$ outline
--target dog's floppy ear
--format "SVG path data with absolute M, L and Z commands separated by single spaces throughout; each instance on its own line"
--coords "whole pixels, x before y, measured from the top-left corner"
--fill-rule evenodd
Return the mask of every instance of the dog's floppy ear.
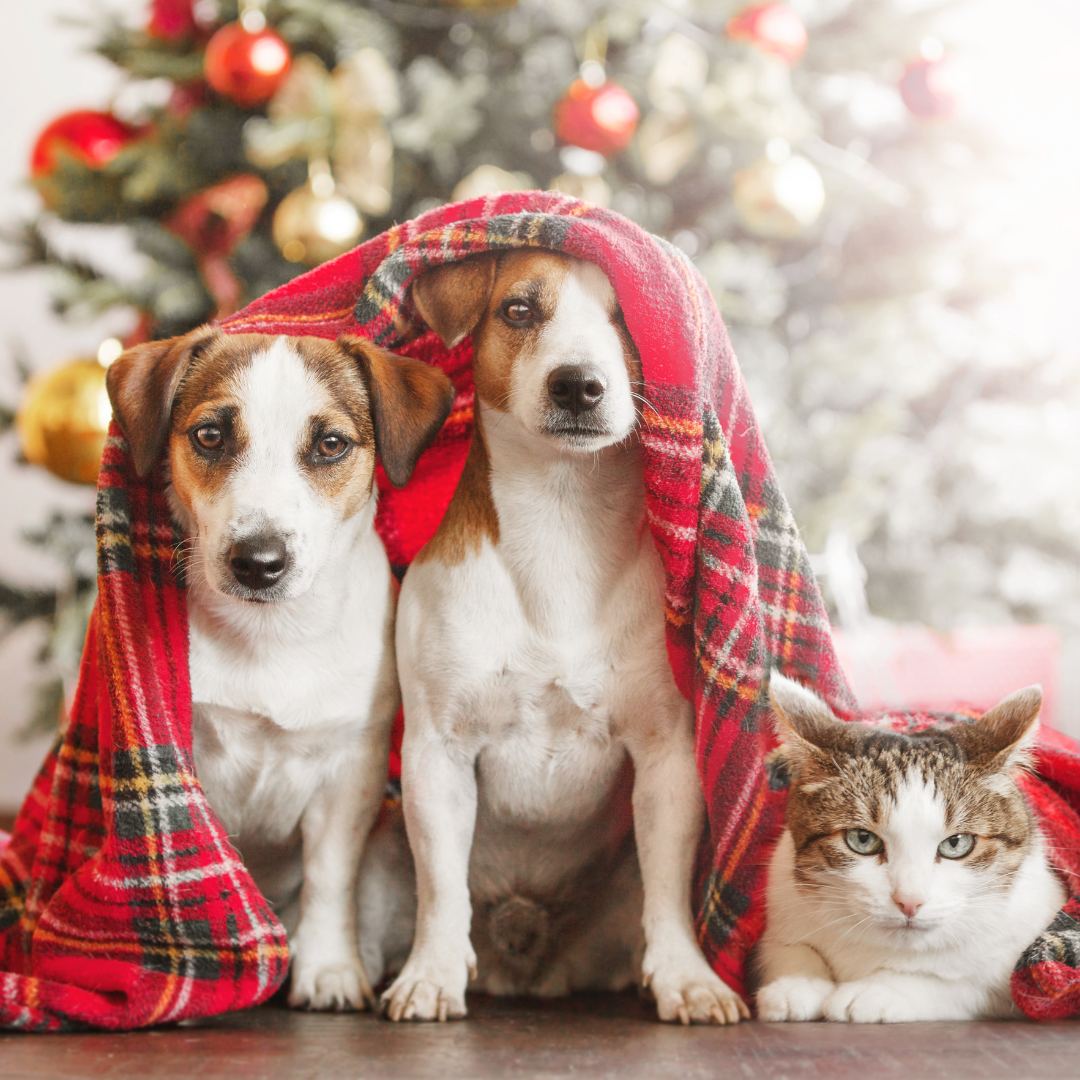
M 129 443 L 137 473 L 141 478 L 150 471 L 159 457 L 167 435 L 173 403 L 180 382 L 197 350 L 219 333 L 211 327 L 205 325 L 182 336 L 141 344 L 127 350 L 109 367 L 106 377 L 107 389 L 114 413 Z
M 442 371 L 421 361 L 396 355 L 361 337 L 341 336 L 337 344 L 358 362 L 368 388 L 377 451 L 388 477 L 395 487 L 402 487 L 409 479 L 421 454 L 435 438 L 449 414 L 455 395 L 453 384 Z
M 496 258 L 493 254 L 486 254 L 456 262 L 445 264 L 427 271 L 417 278 L 412 285 L 413 302 L 427 325 L 437 333 L 448 348 L 453 348 L 477 325 L 484 313 L 494 285 Z

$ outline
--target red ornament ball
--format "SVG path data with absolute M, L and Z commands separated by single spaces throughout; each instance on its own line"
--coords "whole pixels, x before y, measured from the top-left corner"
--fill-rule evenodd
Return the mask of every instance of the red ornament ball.
M 946 57 L 933 60 L 919 59 L 908 64 L 900 80 L 899 89 L 904 104 L 913 115 L 922 119 L 943 119 L 952 116 L 958 108 L 960 95 L 960 82 L 959 73 L 953 61 Z
M 274 94 L 291 67 L 291 53 L 286 43 L 270 28 L 254 33 L 245 30 L 239 22 L 222 26 L 207 43 L 204 62 L 204 71 L 208 84 L 221 95 L 244 107 L 256 106 L 265 102 Z
M 152 0 L 150 7 L 150 16 L 146 26 L 146 32 L 152 37 L 163 40 L 181 40 L 193 35 L 198 28 L 193 9 L 193 0 Z
M 637 126 L 639 111 L 635 101 L 628 92 L 615 82 L 607 81 L 596 87 L 591 86 L 582 79 L 578 79 L 569 88 L 554 108 L 554 131 L 562 142 L 611 157 L 625 149 L 629 145 Z
M 785 3 L 773 2 L 751 6 L 729 20 L 726 27 L 726 34 L 734 40 L 745 41 L 790 63 L 797 61 L 806 49 L 808 38 L 806 27 L 797 13 Z
M 124 123 L 111 114 L 89 110 L 79 110 L 61 116 L 48 125 L 40 134 L 33 148 L 31 159 L 31 174 L 36 178 L 51 174 L 56 164 L 58 151 L 63 150 L 94 169 L 102 168 L 126 146 L 142 135 L 142 129 Z

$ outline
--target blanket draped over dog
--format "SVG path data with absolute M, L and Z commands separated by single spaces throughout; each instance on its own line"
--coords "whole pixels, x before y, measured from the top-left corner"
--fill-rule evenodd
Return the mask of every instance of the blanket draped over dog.
M 595 262 L 610 278 L 642 360 L 645 402 L 640 428 L 649 523 L 665 567 L 667 644 L 676 682 L 696 709 L 696 755 L 709 818 L 693 894 L 701 947 L 722 978 L 742 991 L 746 956 L 761 930 L 763 878 L 769 847 L 781 827 L 784 793 L 771 791 L 762 762 L 766 742 L 760 733 L 766 675 L 774 668 L 814 686 L 841 716 L 852 717 L 855 707 L 832 648 L 827 617 L 794 521 L 778 486 L 719 313 L 699 274 L 679 251 L 612 212 L 550 192 L 499 195 L 436 209 L 395 228 L 265 296 L 222 324 L 223 331 L 324 336 L 354 333 L 441 367 L 454 381 L 458 395 L 447 423 L 405 489 L 391 490 L 380 470 L 378 528 L 394 564 L 403 569 L 435 530 L 467 455 L 474 401 L 469 338 L 450 351 L 417 320 L 408 286 L 426 268 L 481 252 L 538 246 Z M 81 1025 L 126 1029 L 250 1006 L 268 998 L 286 976 L 288 954 L 284 934 L 245 870 L 206 801 L 193 770 L 185 599 L 172 559 L 179 539 L 166 507 L 164 466 L 139 480 L 120 430 L 113 425 L 103 458 L 98 501 L 99 594 L 69 725 L 44 764 L 0 861 L 0 1026 L 46 1031 Z M 1080 901 L 1074 899 L 1027 954 L 1014 982 L 1017 1000 L 1031 1016 L 1062 1016 L 1080 1007 Z M 1080 866 L 1080 754 L 1051 733 L 1042 743 L 1028 793 L 1074 886 Z

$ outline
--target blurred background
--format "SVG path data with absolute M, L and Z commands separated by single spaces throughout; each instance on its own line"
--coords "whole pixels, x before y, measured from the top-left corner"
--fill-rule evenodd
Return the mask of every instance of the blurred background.
M 12 7 L 0 45 L 0 213 L 5 271 L 0 281 L 0 810 L 17 807 L 70 698 L 94 587 L 93 480 L 108 412 L 103 370 L 126 344 L 182 332 L 247 301 L 396 222 L 442 202 L 503 190 L 552 187 L 617 210 L 676 243 L 701 269 L 729 326 L 767 441 L 829 602 L 843 659 L 864 707 L 987 705 L 1020 684 L 1043 681 L 1049 723 L 1080 736 L 1080 326 L 1073 320 L 1080 281 L 1080 9 L 1073 0 L 930 2 L 923 0 L 605 0 L 153 0 L 40 0 Z

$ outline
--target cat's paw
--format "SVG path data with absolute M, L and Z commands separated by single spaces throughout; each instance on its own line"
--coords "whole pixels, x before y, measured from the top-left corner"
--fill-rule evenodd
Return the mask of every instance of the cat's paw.
M 799 976 L 786 976 L 777 979 L 761 988 L 755 996 L 759 1020 L 777 1022 L 787 1021 L 792 1022 L 819 1020 L 823 1015 L 826 1000 L 836 988 L 834 983 L 829 980 Z
M 329 963 L 307 963 L 294 960 L 288 1001 L 291 1007 L 323 1011 L 343 1011 L 362 1010 L 375 1004 L 374 994 L 361 963 L 357 957 L 349 961 Z
M 920 1009 L 908 996 L 897 992 L 896 988 L 881 980 L 869 979 L 839 984 L 824 1002 L 824 1014 L 826 1019 L 832 1021 L 864 1023 L 895 1023 L 934 1018 L 926 1015 L 925 1007 Z

